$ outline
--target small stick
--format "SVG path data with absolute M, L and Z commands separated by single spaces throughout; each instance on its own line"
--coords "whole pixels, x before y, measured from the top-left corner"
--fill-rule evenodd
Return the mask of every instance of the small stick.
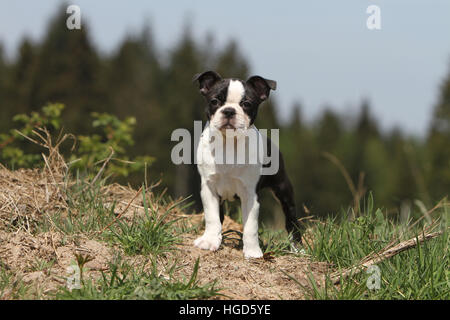
M 343 271 L 332 273 L 331 278 L 333 284 L 339 284 L 342 278 L 346 278 L 351 275 L 357 274 L 372 265 L 380 262 L 396 255 L 415 246 L 419 243 L 435 238 L 441 235 L 445 231 L 439 231 L 418 236 L 417 238 L 413 238 L 402 242 L 395 246 L 390 248 L 384 249 L 373 258 L 371 258 L 372 254 L 367 256 L 359 263 L 355 266 L 345 269 Z

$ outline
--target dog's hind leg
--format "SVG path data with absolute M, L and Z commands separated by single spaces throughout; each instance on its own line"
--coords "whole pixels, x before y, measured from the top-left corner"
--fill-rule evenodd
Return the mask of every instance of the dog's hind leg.
M 298 221 L 297 216 L 296 205 L 295 205 L 293 188 L 290 182 L 286 176 L 282 181 L 274 185 L 270 186 L 273 191 L 280 202 L 285 216 L 285 226 L 287 231 L 292 234 L 294 240 L 300 243 L 302 242 L 301 237 L 301 233 L 302 227 Z
M 280 202 L 285 216 L 285 226 L 287 231 L 292 234 L 294 240 L 301 243 L 301 235 L 302 225 L 298 221 L 293 188 L 285 170 L 284 160 L 280 152 L 279 157 L 279 171 L 274 175 L 262 175 L 258 184 L 257 189 L 258 191 L 264 188 L 269 187 L 274 193 Z

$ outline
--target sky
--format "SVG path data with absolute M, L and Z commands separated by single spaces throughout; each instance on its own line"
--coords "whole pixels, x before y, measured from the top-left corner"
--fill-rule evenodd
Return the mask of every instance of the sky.
M 0 41 L 11 58 L 16 54 L 18 45 L 25 35 L 37 41 L 43 37 L 50 17 L 60 8 L 61 3 L 76 4 L 81 8 L 81 23 L 89 25 L 91 36 L 97 48 L 104 53 L 112 53 L 127 34 L 140 32 L 145 22 L 152 27 L 156 43 L 163 51 L 169 49 L 179 40 L 188 21 L 194 34 L 201 42 L 212 33 L 216 47 L 224 46 L 231 38 L 237 41 L 243 54 L 250 63 L 252 73 L 278 81 L 278 89 L 271 95 L 278 103 L 280 117 L 285 120 L 290 118 L 293 102 L 300 102 L 304 118 L 309 120 L 316 119 L 325 108 L 330 108 L 349 118 L 355 117 L 364 98 L 370 101 L 373 115 L 386 131 L 398 126 L 407 133 L 422 136 L 426 133 L 434 106 L 438 101 L 439 86 L 450 71 L 450 0 L 373 0 L 255 1 L 229 0 L 225 1 L 185 0 L 146 1 L 142 0 L 124 1 L 62 0 L 33 1 L 17 0 L 0 2 Z M 366 25 L 369 14 L 365 10 L 371 5 L 378 5 L 381 13 L 381 30 L 369 30 Z

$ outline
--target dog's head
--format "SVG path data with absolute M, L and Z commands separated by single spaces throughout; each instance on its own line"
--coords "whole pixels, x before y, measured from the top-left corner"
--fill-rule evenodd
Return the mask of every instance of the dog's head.
M 204 96 L 207 102 L 206 114 L 211 126 L 223 132 L 227 129 L 235 129 L 246 130 L 255 122 L 259 105 L 269 97 L 270 90 L 276 90 L 276 82 L 259 76 L 252 76 L 245 82 L 238 79 L 224 79 L 217 73 L 213 71 L 208 71 L 194 76 L 194 81 L 198 81 L 201 94 Z

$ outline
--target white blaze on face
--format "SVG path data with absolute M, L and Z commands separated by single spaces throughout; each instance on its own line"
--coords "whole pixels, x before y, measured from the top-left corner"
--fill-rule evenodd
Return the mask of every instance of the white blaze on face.
M 225 104 L 218 109 L 213 116 L 211 120 L 211 124 L 219 130 L 228 120 L 224 116 L 222 110 L 226 108 L 235 108 L 236 115 L 230 120 L 230 124 L 234 126 L 234 128 L 239 129 L 246 129 L 249 127 L 250 121 L 249 117 L 245 113 L 240 105 L 245 93 L 245 89 L 241 81 L 237 80 L 230 80 L 227 93 L 227 98 Z
M 239 106 L 239 104 L 241 101 L 245 93 L 245 90 L 243 85 L 240 81 L 236 80 L 230 80 L 230 81 L 227 94 L 227 99 L 225 105 L 230 105 L 235 104 Z

